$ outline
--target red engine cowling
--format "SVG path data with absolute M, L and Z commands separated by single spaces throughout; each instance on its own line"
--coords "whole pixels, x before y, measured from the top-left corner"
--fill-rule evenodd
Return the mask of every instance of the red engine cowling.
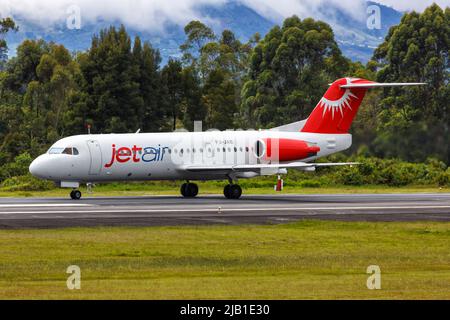
M 299 160 L 311 157 L 316 156 L 321 149 L 317 146 L 302 140 L 286 139 L 278 139 L 268 138 L 264 140 L 266 149 L 265 156 L 266 160 L 278 160 L 279 162 L 288 161 Z

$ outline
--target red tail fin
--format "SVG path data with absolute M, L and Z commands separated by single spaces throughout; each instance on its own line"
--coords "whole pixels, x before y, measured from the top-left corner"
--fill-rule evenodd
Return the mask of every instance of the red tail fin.
M 328 133 L 347 133 L 365 95 L 367 88 L 342 88 L 341 86 L 357 82 L 360 83 L 372 83 L 369 81 L 361 79 L 342 78 L 336 81 L 331 85 L 310 115 L 305 124 L 301 132 Z
M 303 132 L 322 133 L 347 133 L 363 99 L 367 90 L 376 87 L 399 86 L 424 85 L 426 83 L 378 83 L 363 79 L 353 78 L 343 78 L 334 82 L 326 92 L 310 115 L 301 131 Z

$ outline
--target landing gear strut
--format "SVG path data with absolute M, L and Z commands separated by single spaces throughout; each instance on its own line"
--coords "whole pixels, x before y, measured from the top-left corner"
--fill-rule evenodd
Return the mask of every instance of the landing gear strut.
M 73 200 L 77 200 L 81 199 L 82 194 L 81 193 L 79 190 L 72 190 L 70 194 L 70 196 Z
M 242 191 L 241 187 L 237 184 L 231 184 L 233 183 L 226 185 L 224 188 L 224 194 L 227 199 L 239 199 L 241 196 L 242 195 Z
M 180 191 L 183 196 L 183 197 L 190 198 L 196 197 L 198 193 L 198 188 L 197 184 L 187 182 L 187 183 L 182 184 Z

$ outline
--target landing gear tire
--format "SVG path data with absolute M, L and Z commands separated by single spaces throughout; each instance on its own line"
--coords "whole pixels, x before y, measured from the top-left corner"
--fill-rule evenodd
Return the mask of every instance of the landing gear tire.
M 227 199 L 238 199 L 240 198 L 242 194 L 242 190 L 240 186 L 236 184 L 229 184 L 224 187 L 224 194 Z
M 79 190 L 72 190 L 70 194 L 71 199 L 76 200 L 77 200 L 81 199 L 82 194 L 81 193 Z
M 184 183 L 181 187 L 180 191 L 183 196 L 183 197 L 190 198 L 196 197 L 198 194 L 198 190 L 199 190 L 197 185 L 193 183 Z

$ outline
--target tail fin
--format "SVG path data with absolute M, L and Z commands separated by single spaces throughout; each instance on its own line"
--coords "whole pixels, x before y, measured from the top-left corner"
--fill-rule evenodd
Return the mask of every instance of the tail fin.
M 351 78 L 342 78 L 331 84 L 331 85 L 310 115 L 301 131 L 315 133 L 347 133 L 363 99 L 368 89 L 376 87 L 398 86 L 419 85 L 424 85 L 424 83 L 378 83 L 363 79 Z

